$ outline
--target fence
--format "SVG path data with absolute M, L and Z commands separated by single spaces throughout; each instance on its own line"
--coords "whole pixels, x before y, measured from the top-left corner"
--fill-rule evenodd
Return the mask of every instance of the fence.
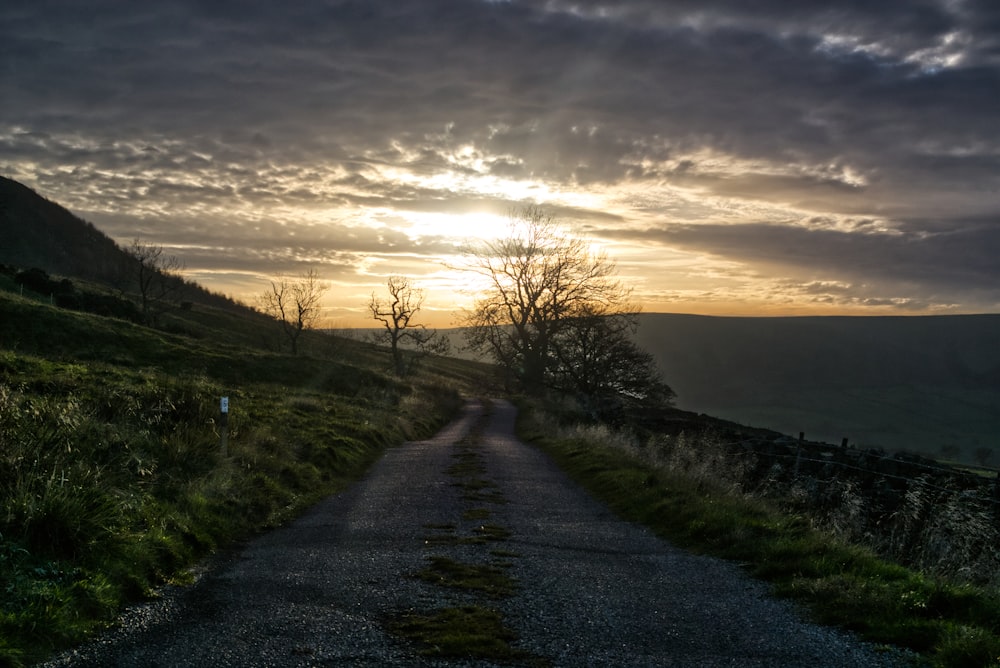
M 749 436 L 730 430 L 708 430 L 657 436 L 641 449 L 652 464 L 730 486 L 746 495 L 771 499 L 792 511 L 809 517 L 815 524 L 906 565 L 962 581 L 1000 585 L 1000 555 L 995 547 L 1000 543 L 1000 474 L 986 477 L 910 453 L 887 453 L 878 449 L 860 449 L 806 441 L 759 430 Z

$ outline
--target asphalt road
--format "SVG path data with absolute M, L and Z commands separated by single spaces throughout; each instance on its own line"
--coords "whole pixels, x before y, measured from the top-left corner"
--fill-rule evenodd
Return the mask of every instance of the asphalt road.
M 843 633 L 808 623 L 788 604 L 769 598 L 766 586 L 747 578 L 735 565 L 681 551 L 641 528 L 618 519 L 569 480 L 544 455 L 513 437 L 514 408 L 503 402 L 488 408 L 470 401 L 460 417 L 432 439 L 391 448 L 364 479 L 345 492 L 325 500 L 296 521 L 211 562 L 193 587 L 167 589 L 159 600 L 128 610 L 117 628 L 87 646 L 57 657 L 46 666 L 488 666 L 484 660 L 429 658 L 418 653 L 421 647 L 386 631 L 387 621 L 406 613 L 428 614 L 451 606 L 474 605 L 496 611 L 518 638 L 513 644 L 524 664 L 560 666 L 903 666 L 900 655 L 879 650 Z M 485 566 L 503 574 L 515 587 L 504 595 L 413 577 L 434 562 Z

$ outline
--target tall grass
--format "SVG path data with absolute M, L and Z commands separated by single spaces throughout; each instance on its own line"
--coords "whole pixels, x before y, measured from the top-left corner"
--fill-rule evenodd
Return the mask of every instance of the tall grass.
M 1000 592 L 1000 553 L 994 547 L 1000 543 L 1000 510 L 988 484 L 975 489 L 949 488 L 925 475 L 912 479 L 902 493 L 884 488 L 877 474 L 863 474 L 859 477 L 830 477 L 822 479 L 804 473 L 790 477 L 775 464 L 773 474 L 761 480 L 753 474 L 758 468 L 755 455 L 734 450 L 711 433 L 691 437 L 683 434 L 675 437 L 656 436 L 639 445 L 632 443 L 622 445 L 652 467 L 682 473 L 688 478 L 751 498 L 766 499 L 787 511 L 807 518 L 814 527 L 933 577 L 940 577 L 954 583 L 984 585 Z
M 772 475 L 760 480 L 755 473 L 759 468 L 755 454 L 735 450 L 713 433 L 657 435 L 641 439 L 626 431 L 616 431 L 601 424 L 570 423 L 559 426 L 559 438 L 598 443 L 618 449 L 653 470 L 679 474 L 699 489 L 735 495 L 748 500 L 764 500 L 790 514 L 804 518 L 814 527 L 852 544 L 863 546 L 882 556 L 931 576 L 959 584 L 972 584 L 1000 592 L 1000 507 L 988 484 L 975 489 L 943 488 L 926 476 L 914 478 L 902 494 L 863 489 L 864 483 L 856 478 L 833 478 L 821 480 L 804 474 L 790 480 L 776 465 Z M 885 499 L 899 497 L 899 502 L 893 505 Z M 870 481 L 877 481 L 877 474 L 869 474 Z
M 853 542 L 853 532 L 869 523 L 862 498 L 847 483 L 828 494 L 841 500 L 834 507 L 808 513 L 808 490 L 798 489 L 786 495 L 764 495 L 758 485 L 747 485 L 746 472 L 751 466 L 712 436 L 642 439 L 599 425 L 563 423 L 527 406 L 519 419 L 519 433 L 544 449 L 577 480 L 623 516 L 645 524 L 683 547 L 737 561 L 755 576 L 771 582 L 777 594 L 791 597 L 807 606 L 816 620 L 856 631 L 868 640 L 905 647 L 924 654 L 934 666 L 1000 666 L 1000 602 L 994 570 L 977 585 L 952 566 L 993 551 L 983 540 L 993 535 L 978 512 L 970 523 L 960 496 L 938 508 L 918 484 L 892 518 L 898 528 L 882 539 L 903 544 L 936 564 L 936 572 L 909 569 L 875 553 L 876 542 L 868 534 Z

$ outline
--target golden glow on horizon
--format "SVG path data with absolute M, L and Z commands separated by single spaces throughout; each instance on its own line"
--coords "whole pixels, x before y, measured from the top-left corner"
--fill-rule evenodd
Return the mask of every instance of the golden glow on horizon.
M 776 262 L 768 252 L 745 262 L 736 245 L 722 246 L 718 255 L 699 235 L 698 226 L 763 225 L 858 235 L 903 235 L 890 213 L 865 212 L 860 199 L 850 214 L 826 207 L 828 193 L 865 189 L 870 176 L 848 164 L 777 163 L 759 159 L 744 159 L 709 149 L 673 150 L 654 141 L 636 148 L 634 175 L 613 181 L 497 176 L 497 164 L 518 165 L 515 157 L 490 154 L 472 144 L 398 148 L 401 159 L 394 164 L 374 154 L 355 164 L 268 164 L 253 172 L 214 162 L 212 156 L 179 142 L 151 145 L 158 152 L 179 154 L 176 170 L 165 162 L 120 175 L 84 166 L 74 168 L 72 184 L 98 180 L 104 189 L 45 193 L 91 219 L 118 229 L 117 242 L 126 244 L 137 235 L 164 246 L 190 267 L 184 274 L 213 290 L 251 304 L 266 288 L 269 275 L 293 275 L 314 267 L 332 286 L 325 300 L 331 319 L 350 327 L 369 327 L 363 298 L 383 288 L 389 274 L 406 275 L 427 292 L 424 313 L 430 326 L 452 326 L 455 312 L 470 302 L 475 277 L 460 271 L 462 246 L 505 234 L 509 212 L 527 204 L 538 205 L 617 264 L 620 279 L 635 289 L 634 301 L 648 312 L 680 312 L 717 315 L 778 315 L 948 312 L 958 307 L 947 302 L 910 303 L 906 286 L 868 286 L 832 281 L 841 274 Z M 791 203 L 794 183 L 801 181 L 818 196 Z M 685 244 L 672 242 L 671 226 L 684 233 Z M 118 147 L 131 155 L 144 150 L 139 144 Z M 49 139 L 75 146 L 75 136 Z M 427 161 L 427 149 L 437 156 Z

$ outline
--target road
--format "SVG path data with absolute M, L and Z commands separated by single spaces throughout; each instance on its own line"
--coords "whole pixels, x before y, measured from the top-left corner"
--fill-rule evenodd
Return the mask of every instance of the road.
M 117 628 L 89 645 L 57 657 L 46 666 L 488 666 L 496 664 L 468 653 L 460 659 L 419 654 L 426 646 L 388 631 L 395 620 L 469 606 L 495 614 L 515 637 L 507 662 L 538 666 L 901 666 L 901 659 L 834 630 L 806 623 L 791 606 L 768 596 L 766 585 L 747 578 L 735 564 L 683 552 L 638 526 L 620 520 L 573 483 L 540 452 L 518 441 L 513 433 L 515 410 L 510 404 L 471 401 L 457 419 L 431 439 L 391 448 L 361 482 L 322 502 L 291 524 L 262 536 L 211 564 L 194 586 L 168 589 L 160 599 L 128 610 Z M 495 576 L 484 583 L 459 579 L 448 566 L 481 568 Z

